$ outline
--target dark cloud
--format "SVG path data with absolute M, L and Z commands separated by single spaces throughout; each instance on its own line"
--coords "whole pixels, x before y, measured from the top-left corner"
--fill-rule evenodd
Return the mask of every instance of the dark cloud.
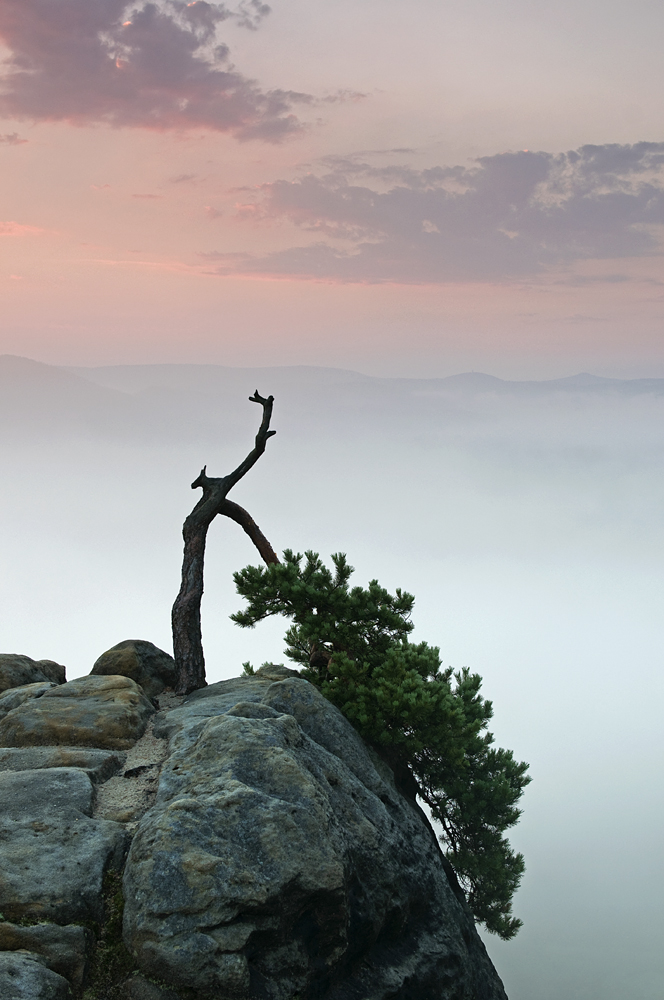
M 29 141 L 20 137 L 19 137 L 18 133 L 14 132 L 15 133 L 0 135 L 0 144 L 11 145 L 16 145 L 23 144 Z
M 586 146 L 563 154 L 520 151 L 479 158 L 469 166 L 437 167 L 421 170 L 402 165 L 379 167 L 353 158 L 327 157 L 320 171 L 293 181 L 281 180 L 262 186 L 255 203 L 238 210 L 252 220 L 284 218 L 321 237 L 319 241 L 260 257 L 218 260 L 219 273 L 237 271 L 353 281 L 439 282 L 527 276 L 549 267 L 582 260 L 646 256 L 660 253 L 658 227 L 664 224 L 664 142 L 629 145 Z
M 219 2 L 172 0 L 128 4 L 126 0 L 0 0 L 0 37 L 11 53 L 0 81 L 0 116 L 33 121 L 66 121 L 78 125 L 105 123 L 117 126 L 163 129 L 202 128 L 233 132 L 238 138 L 277 141 L 302 128 L 291 110 L 294 103 L 312 103 L 310 96 L 282 90 L 262 91 L 255 82 L 238 73 L 229 61 L 229 50 L 216 35 L 220 23 L 230 19 L 254 29 L 270 9 L 258 0 L 242 0 L 234 10 Z

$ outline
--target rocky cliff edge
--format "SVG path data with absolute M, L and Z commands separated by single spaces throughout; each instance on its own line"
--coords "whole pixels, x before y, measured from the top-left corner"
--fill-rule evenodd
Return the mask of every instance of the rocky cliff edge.
M 88 677 L 64 683 L 64 675 L 24 656 L 12 667 L 10 657 L 0 657 L 0 687 L 9 678 L 0 698 L 0 994 L 6 1000 L 344 1000 L 507 1000 L 458 888 L 446 873 L 436 841 L 420 808 L 397 789 L 391 768 L 366 745 L 342 715 L 309 683 L 284 667 L 266 666 L 252 676 L 218 682 L 182 699 L 168 691 L 172 659 L 147 643 L 127 640 Z

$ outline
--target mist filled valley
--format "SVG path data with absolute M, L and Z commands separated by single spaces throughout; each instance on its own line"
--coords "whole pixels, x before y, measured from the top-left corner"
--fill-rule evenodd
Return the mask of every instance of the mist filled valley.
M 231 495 L 251 513 L 276 550 L 345 551 L 361 584 L 375 577 L 391 591 L 400 586 L 416 595 L 414 637 L 440 646 L 443 663 L 481 673 L 484 695 L 494 701 L 496 741 L 530 762 L 533 781 L 524 798 L 524 816 L 509 838 L 526 856 L 527 872 L 514 906 L 525 925 L 513 943 L 485 938 L 511 1000 L 653 1000 L 660 997 L 664 963 L 661 947 L 661 726 L 662 676 L 664 380 L 613 380 L 582 376 L 545 382 L 508 382 L 475 373 L 444 379 L 379 379 L 333 368 L 248 368 L 184 365 L 62 369 L 6 355 L 0 361 L 2 463 L 2 650 L 65 663 L 70 678 L 86 674 L 101 651 L 126 638 L 144 638 L 170 650 L 170 608 L 179 585 L 182 522 L 199 496 L 189 486 L 206 463 L 210 475 L 227 475 L 250 449 L 261 415 L 247 399 L 254 390 L 275 396 L 272 439 L 262 459 Z M 231 573 L 259 557 L 236 523 L 217 518 L 208 539 L 202 628 L 209 681 L 237 675 L 243 662 L 283 661 L 284 622 L 272 620 L 248 632 L 233 626 L 228 617 L 241 606 Z

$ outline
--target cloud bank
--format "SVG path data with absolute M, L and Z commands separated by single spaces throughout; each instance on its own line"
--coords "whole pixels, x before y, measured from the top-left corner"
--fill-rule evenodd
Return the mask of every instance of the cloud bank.
M 258 220 L 286 219 L 305 230 L 321 235 L 319 241 L 262 256 L 243 254 L 207 254 L 219 273 L 257 273 L 341 281 L 427 283 L 460 280 L 493 280 L 531 275 L 550 267 L 584 260 L 647 256 L 660 253 L 659 227 L 664 223 L 664 143 L 644 142 L 632 145 L 587 145 L 561 154 L 521 151 L 478 158 L 469 166 L 435 167 L 418 171 L 407 166 L 377 167 L 355 158 L 327 158 L 320 173 L 262 185 L 254 203 L 239 207 L 240 216 Z
M 233 132 L 238 138 L 277 141 L 302 128 L 291 108 L 296 103 L 312 103 L 310 96 L 283 90 L 264 91 L 231 66 L 228 47 L 217 39 L 218 26 L 229 19 L 254 30 L 270 9 L 258 0 L 242 0 L 234 10 L 219 2 L 168 0 L 130 4 L 125 0 L 2 0 L 0 7 L 0 37 L 11 53 L 0 81 L 0 115 L 14 120 L 65 121 L 78 125 L 105 123 L 116 126 L 179 130 L 199 128 Z

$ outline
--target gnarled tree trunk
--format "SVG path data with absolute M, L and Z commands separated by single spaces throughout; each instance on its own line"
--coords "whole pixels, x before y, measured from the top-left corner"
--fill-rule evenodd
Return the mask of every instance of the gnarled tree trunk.
M 251 538 L 264 561 L 269 564 L 279 562 L 277 555 L 247 511 L 227 498 L 228 492 L 253 466 L 265 450 L 267 439 L 277 433 L 269 430 L 274 397 L 262 398 L 257 391 L 249 400 L 262 404 L 263 416 L 253 449 L 240 465 L 228 476 L 217 478 L 207 476 L 205 466 L 191 488 L 202 488 L 203 495 L 183 524 L 184 550 L 181 587 L 172 609 L 172 623 L 174 656 L 178 672 L 177 693 L 186 694 L 206 685 L 205 668 L 201 631 L 201 602 L 204 586 L 204 559 L 207 531 L 213 519 L 220 513 L 236 521 Z

